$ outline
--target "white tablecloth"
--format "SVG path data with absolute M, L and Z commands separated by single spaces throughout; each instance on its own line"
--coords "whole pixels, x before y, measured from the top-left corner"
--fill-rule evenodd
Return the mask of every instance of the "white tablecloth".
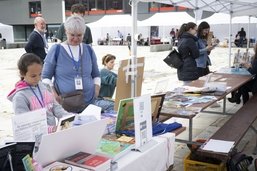
M 174 164 L 175 140 L 175 134 L 171 133 L 167 133 L 153 138 L 157 143 L 157 144 L 151 147 L 144 152 L 140 152 L 132 151 L 118 160 L 117 163 L 118 163 L 118 167 L 117 171 L 166 171 L 169 167 L 169 166 Z

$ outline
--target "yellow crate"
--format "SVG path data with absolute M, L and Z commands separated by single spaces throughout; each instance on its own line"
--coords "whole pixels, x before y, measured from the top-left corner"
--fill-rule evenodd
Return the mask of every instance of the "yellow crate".
M 184 171 L 226 171 L 226 167 L 225 163 L 221 162 L 220 164 L 214 164 L 208 163 L 197 161 L 191 160 L 190 158 L 190 154 L 186 156 L 184 160 Z

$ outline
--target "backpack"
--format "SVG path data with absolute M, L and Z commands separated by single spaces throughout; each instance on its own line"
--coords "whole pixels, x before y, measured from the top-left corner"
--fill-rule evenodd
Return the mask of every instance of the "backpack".
M 248 171 L 249 164 L 250 166 L 251 164 L 253 160 L 254 159 L 250 156 L 248 156 L 240 152 L 236 152 L 233 156 L 232 154 L 231 160 L 230 158 L 227 163 L 227 167 L 228 171 Z

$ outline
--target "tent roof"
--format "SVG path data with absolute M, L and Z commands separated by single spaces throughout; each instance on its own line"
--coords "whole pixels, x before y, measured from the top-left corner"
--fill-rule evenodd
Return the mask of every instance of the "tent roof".
M 131 15 L 126 15 L 122 14 L 124 15 L 106 15 L 104 16 L 100 19 L 95 22 L 90 23 L 86 24 L 90 27 L 115 27 L 113 26 L 117 27 L 121 27 L 125 26 L 130 27 L 132 26 L 132 19 Z
M 13 28 L 13 26 L 8 25 L 1 23 L 0 22 L 0 27 L 6 27 Z
M 175 25 L 175 26 L 179 25 L 179 26 L 183 24 L 184 23 L 191 22 L 189 21 L 194 22 L 194 18 L 193 18 L 188 14 L 185 12 L 169 12 L 165 13 L 157 13 L 155 14 L 151 17 L 138 23 L 138 26 L 170 26 Z M 164 18 L 170 18 L 170 20 L 164 20 Z
M 229 13 L 231 12 L 233 16 L 242 16 L 257 15 L 257 0 L 154 0 L 154 2 L 156 2 L 166 4 L 170 4 L 176 6 L 182 6 L 196 10 L 202 10 L 211 11 L 217 13 Z M 152 0 L 141 0 L 139 1 L 145 2 L 149 2 Z
M 230 18 L 229 14 L 220 13 L 216 13 L 211 16 L 207 18 L 200 20 L 197 22 L 199 23 L 203 21 L 205 21 L 209 23 L 210 24 L 229 24 L 230 20 Z M 232 19 L 232 23 L 235 24 L 240 23 L 244 24 L 242 23 L 248 23 L 249 21 L 249 17 L 247 16 L 236 16 L 238 17 L 233 17 Z M 250 17 L 250 23 L 257 23 L 257 18 L 253 17 Z

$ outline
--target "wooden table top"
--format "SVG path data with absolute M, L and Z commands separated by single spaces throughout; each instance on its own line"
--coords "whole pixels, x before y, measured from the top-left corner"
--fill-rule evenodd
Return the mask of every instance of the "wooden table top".
M 214 103 L 225 98 L 229 93 L 236 90 L 241 86 L 252 79 L 252 76 L 240 75 L 233 74 L 213 73 L 213 75 L 212 75 L 209 83 L 211 83 L 215 84 L 215 82 L 222 82 L 227 84 L 227 89 L 223 94 L 219 95 L 215 95 L 215 92 L 213 95 L 218 99 L 205 103 L 194 104 L 191 106 L 196 107 L 200 107 L 202 111 Z M 161 111 L 161 115 L 172 117 L 188 118 L 192 118 L 197 114 L 193 115 L 184 115 L 172 113 L 173 110 L 174 112 L 174 108 L 172 109 L 164 105 Z M 201 77 L 203 78 L 190 82 L 192 83 L 188 86 L 198 87 L 202 87 L 204 86 L 206 77 Z M 205 96 L 207 96 L 203 94 L 198 97 Z

